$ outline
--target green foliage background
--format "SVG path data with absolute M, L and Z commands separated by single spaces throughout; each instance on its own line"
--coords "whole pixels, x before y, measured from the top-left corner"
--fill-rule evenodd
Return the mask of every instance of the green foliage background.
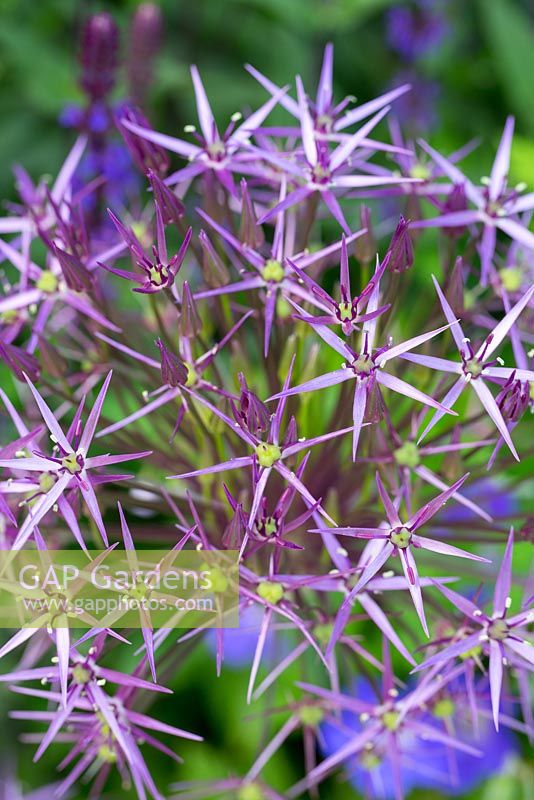
M 172 134 L 195 118 L 188 66 L 193 62 L 199 66 L 217 117 L 224 121 L 236 110 L 260 105 L 266 94 L 241 66 L 248 61 L 282 85 L 299 72 L 308 86 L 314 84 L 326 40 L 335 42 L 335 76 L 337 96 L 353 94 L 364 101 L 387 89 L 402 63 L 385 45 L 385 13 L 390 0 L 160 0 L 165 22 L 165 38 L 157 66 L 149 116 L 156 127 Z M 534 109 L 532 79 L 534 72 L 534 39 L 533 6 L 529 0 L 449 0 L 445 2 L 452 32 L 443 46 L 419 63 L 420 74 L 440 83 L 439 123 L 430 140 L 437 148 L 449 153 L 477 135 L 483 139 L 480 148 L 468 158 L 467 169 L 473 177 L 484 174 L 508 113 L 516 114 L 518 122 L 512 165 L 512 179 L 534 185 Z M 76 65 L 77 37 L 81 21 L 90 13 L 106 9 L 116 16 L 126 40 L 129 18 L 138 3 L 133 0 L 99 3 L 71 0 L 0 0 L 0 198 L 12 195 L 11 165 L 19 161 L 33 174 L 55 173 L 74 136 L 56 122 L 64 104 L 80 101 Z M 177 671 L 174 700 L 159 700 L 150 710 L 157 718 L 204 733 L 206 745 L 177 744 L 186 765 L 178 767 L 152 753 L 150 760 L 158 784 L 162 789 L 174 780 L 216 777 L 246 770 L 255 758 L 257 743 L 265 733 L 262 719 L 244 704 L 244 673 L 226 670 L 217 682 L 213 660 L 201 647 Z M 534 774 L 525 756 L 508 773 L 487 783 L 472 797 L 481 800 L 521 800 L 531 796 Z M 298 774 L 302 757 L 295 738 L 265 770 L 265 778 L 280 786 L 289 785 Z M 50 781 L 57 751 L 37 765 L 31 765 L 31 747 L 16 748 L 21 773 L 33 786 Z M 291 695 L 293 681 L 301 676 L 291 668 L 272 699 L 273 705 L 285 703 Z M 354 793 L 333 781 L 324 795 L 329 800 L 345 800 Z M 113 667 L 128 670 L 130 656 L 119 649 Z M 104 795 L 111 800 L 124 796 L 118 783 Z M 0 692 L 0 714 L 6 719 L 6 691 Z M 9 727 L 10 738 L 18 733 L 18 726 Z M 418 794 L 421 800 L 436 796 L 426 792 Z M 117 86 L 117 98 L 124 95 L 124 86 Z

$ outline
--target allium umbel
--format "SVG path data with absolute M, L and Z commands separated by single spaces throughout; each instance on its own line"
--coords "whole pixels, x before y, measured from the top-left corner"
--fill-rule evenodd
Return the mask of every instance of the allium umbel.
M 534 395 L 532 352 L 534 234 L 528 229 L 534 196 L 508 179 L 514 122 L 509 116 L 488 179 L 473 183 L 456 165 L 473 143 L 446 157 L 422 140 L 417 147 L 403 133 L 396 104 L 410 89 L 406 84 L 355 106 L 351 97 L 334 98 L 333 45 L 326 45 L 316 94 L 309 95 L 299 75 L 280 87 L 250 65 L 245 80 L 258 82 L 270 97 L 252 112 L 245 98 L 224 131 L 217 123 L 198 69 L 190 68 L 199 124 L 187 125 L 184 138 L 153 131 L 146 112 L 163 27 L 157 5 L 143 2 L 134 16 L 127 66 L 132 102 L 111 105 L 112 88 L 120 86 L 118 28 L 109 14 L 93 15 L 83 28 L 79 81 L 87 101 L 74 126 L 80 133 L 51 186 L 16 169 L 19 200 L 1 220 L 0 388 L 0 593 L 40 603 L 60 599 L 67 610 L 45 613 L 31 626 L 12 613 L 0 655 L 2 699 L 11 717 L 45 726 L 26 736 L 52 780 L 56 745 L 66 745 L 53 797 L 67 797 L 91 781 L 90 797 L 121 796 L 248 800 L 318 797 L 318 785 L 340 772 L 345 782 L 325 784 L 324 796 L 401 798 L 413 787 L 458 789 L 465 758 L 482 761 L 488 718 L 493 736 L 534 736 L 529 680 L 534 664 L 531 636 L 533 592 L 521 499 L 532 494 L 530 420 Z M 121 552 L 137 579 L 150 549 L 161 551 L 158 568 L 187 553 L 207 571 L 208 555 L 234 559 L 240 630 L 194 621 L 179 631 L 156 623 L 141 601 L 169 596 L 139 577 L 132 590 L 115 586 L 116 596 L 139 601 L 138 629 L 126 627 L 119 612 L 100 620 L 87 612 L 79 614 L 80 631 L 71 627 L 81 583 L 49 592 L 41 583 L 22 592 L 11 569 L 21 550 L 47 564 L 62 550 L 80 552 L 88 570 Z M 389 39 L 402 58 L 412 62 L 443 36 L 444 18 L 426 2 L 417 11 L 389 16 Z M 180 721 L 194 710 L 199 673 L 207 708 L 222 705 L 223 677 L 238 661 L 231 715 L 248 741 L 242 753 L 220 745 L 214 717 Z M 104 157 L 118 135 L 132 181 L 127 192 Z M 210 596 L 218 608 L 230 579 L 222 569 L 210 571 Z M 154 771 L 164 758 L 174 760 L 177 780 L 169 789 Z M 280 756 L 289 740 L 303 759 Z M 185 738 L 183 766 L 172 741 Z M 210 775 L 193 753 L 205 748 Z M 110 468 L 132 461 L 126 475 Z M 11 772 L 6 786 L 21 796 Z M 501 737 L 503 753 L 518 746 Z M 269 125 L 272 111 L 286 124 Z M 253 715 L 239 719 L 246 702 Z M 52 796 L 45 786 L 34 797 Z

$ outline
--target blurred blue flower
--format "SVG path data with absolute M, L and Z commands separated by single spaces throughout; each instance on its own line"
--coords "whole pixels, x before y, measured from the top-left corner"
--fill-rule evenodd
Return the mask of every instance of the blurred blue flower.
M 477 685 L 478 709 L 485 714 L 479 717 L 479 738 L 474 735 L 469 712 L 466 708 L 464 683 L 457 681 L 450 684 L 451 700 L 441 701 L 443 705 L 447 701 L 447 713 L 452 709 L 452 715 L 447 715 L 454 727 L 454 737 L 481 750 L 485 754 L 481 758 L 459 751 L 445 748 L 442 744 L 417 737 L 407 729 L 403 734 L 402 745 L 403 756 L 401 773 L 404 793 L 408 793 L 414 789 L 437 790 L 450 796 L 467 795 L 485 780 L 502 771 L 505 763 L 517 753 L 518 747 L 516 736 L 505 727 L 497 733 L 491 721 L 491 710 L 488 685 Z M 367 792 L 379 800 L 392 800 L 396 797 L 391 767 L 387 758 L 383 759 L 373 750 L 368 750 L 355 757 L 348 759 L 345 765 L 350 782 L 359 792 Z M 336 752 L 356 734 L 362 730 L 362 724 L 356 714 L 344 711 L 338 725 L 331 722 L 321 724 L 323 754 L 327 757 Z M 369 683 L 362 680 L 354 684 L 354 694 L 358 699 L 374 703 L 377 699 Z M 440 716 L 440 701 L 437 701 L 434 714 L 429 713 L 426 721 L 435 725 Z M 454 701 L 456 696 L 462 699 Z
M 387 37 L 390 47 L 407 61 L 413 61 L 437 47 L 443 42 L 449 31 L 449 24 L 443 12 L 443 3 L 438 0 L 420 0 L 412 6 L 407 5 L 397 6 L 391 9 L 387 16 Z

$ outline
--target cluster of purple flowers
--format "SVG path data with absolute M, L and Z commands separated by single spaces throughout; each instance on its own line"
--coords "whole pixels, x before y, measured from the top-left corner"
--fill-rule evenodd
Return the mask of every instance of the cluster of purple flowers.
M 239 608 L 252 627 L 247 700 L 259 705 L 291 664 L 313 679 L 297 684 L 283 720 L 246 774 L 173 787 L 175 797 L 268 800 L 300 797 L 339 770 L 369 797 L 401 797 L 414 786 L 462 787 L 500 762 L 476 768 L 492 752 L 513 752 L 515 734 L 534 735 L 528 683 L 534 656 L 527 629 L 532 622 L 532 582 L 512 564 L 514 539 L 531 539 L 531 525 L 514 534 L 508 513 L 493 519 L 494 496 L 472 497 L 470 486 L 492 469 L 489 493 L 504 491 L 498 476 L 533 448 L 526 440 L 526 418 L 534 403 L 532 352 L 534 234 L 529 231 L 534 195 L 508 179 L 514 120 L 508 118 L 489 176 L 474 184 L 456 165 L 464 150 L 448 158 L 423 141 L 407 146 L 395 116 L 395 101 L 411 89 L 405 85 L 359 106 L 333 93 L 333 46 L 327 45 L 315 94 L 299 79 L 280 88 L 250 65 L 246 69 L 268 94 L 264 104 L 244 118 L 236 112 L 225 130 L 216 122 L 198 68 L 190 68 L 199 119 L 180 138 L 153 130 L 136 107 L 123 107 L 117 123 L 150 191 L 143 215 L 125 201 L 109 210 L 110 226 L 94 228 L 86 219 L 99 178 L 81 186 L 79 166 L 95 135 L 96 110 L 113 80 L 115 35 L 106 15 L 91 20 L 84 60 L 85 89 L 92 95 L 91 132 L 78 138 L 51 186 L 17 170 L 18 205 L 1 220 L 0 358 L 12 376 L 0 392 L 6 419 L 0 449 L 0 533 L 2 549 L 34 548 L 46 554 L 59 547 L 120 544 L 134 554 L 138 535 L 156 547 L 239 551 Z M 126 631 L 89 624 L 81 637 L 51 621 L 47 627 L 21 628 L 0 648 L 0 658 L 19 651 L 21 663 L 0 677 L 15 695 L 40 700 L 44 711 L 13 710 L 13 718 L 43 723 L 44 732 L 26 737 L 37 744 L 36 761 L 58 741 L 71 748 L 58 766 L 67 774 L 44 796 L 65 797 L 78 779 L 92 780 L 91 797 L 100 797 L 112 769 L 143 798 L 163 798 L 149 770 L 142 742 L 177 760 L 173 746 L 155 737 L 202 738 L 144 713 L 151 697 L 171 690 L 159 684 L 159 645 L 174 632 L 146 627 L 132 674 L 109 668 L 109 653 L 131 646 Z M 290 788 L 271 787 L 262 771 L 288 738 L 299 735 L 303 744 L 303 778 Z M 416 254 L 421 228 L 438 228 L 443 259 L 441 278 L 432 275 Z M 211 636 L 218 674 L 235 633 L 219 630 Z M 382 197 L 402 205 L 401 218 L 382 215 Z M 176 652 L 206 635 L 196 629 L 173 644 Z M 273 664 L 269 644 L 273 636 L 283 640 L 283 657 Z M 114 474 L 111 466 L 135 460 L 136 474 Z M 444 503 L 463 507 L 460 519 L 442 514 Z M 435 29 L 420 31 L 420 48 L 435 40 Z M 390 119 L 391 142 L 378 135 L 379 123 Z M 402 680 L 392 669 L 390 646 L 396 650 Z M 270 113 L 287 114 L 285 124 L 269 124 Z M 179 157 L 174 172 L 168 152 Z

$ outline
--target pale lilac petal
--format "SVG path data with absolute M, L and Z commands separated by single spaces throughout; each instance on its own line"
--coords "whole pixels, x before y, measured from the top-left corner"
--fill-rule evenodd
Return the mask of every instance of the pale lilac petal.
M 481 614 L 480 609 L 471 601 L 469 599 L 440 583 L 433 581 L 433 585 L 452 603 L 454 607 L 479 625 L 484 618 Z
M 414 514 L 406 524 L 407 527 L 414 531 L 428 522 L 435 514 L 439 512 L 450 498 L 463 484 L 469 475 L 468 472 L 450 487 L 448 487 L 442 492 L 422 507 L 419 511 Z
M 307 161 L 312 166 L 317 163 L 317 149 L 314 136 L 313 123 L 309 113 L 308 104 L 304 88 L 300 76 L 296 76 L 297 93 L 299 108 L 301 132 L 302 142 Z
M 497 731 L 499 728 L 499 715 L 501 691 L 502 687 L 503 669 L 503 654 L 500 643 L 494 640 L 490 639 L 489 644 L 490 651 L 489 656 L 489 676 L 491 697 L 491 701 L 494 723 Z
M 417 566 L 410 547 L 399 550 L 400 560 L 408 583 L 408 587 L 417 613 L 425 633 L 429 638 L 429 633 L 424 610 L 422 595 Z
M 462 367 L 460 363 L 437 357 L 410 353 L 404 353 L 400 356 L 406 360 L 436 370 L 451 373 L 461 374 L 462 370 Z
M 507 647 L 509 647 L 516 653 L 528 662 L 529 664 L 534 666 L 534 647 L 531 642 L 525 640 L 521 642 L 512 637 L 508 637 L 505 641 Z
M 161 366 L 160 362 L 144 355 L 123 344 L 112 339 L 105 334 L 97 331 L 96 336 L 118 350 L 130 356 L 140 362 L 159 370 Z M 98 438 L 98 434 L 96 438 Z
M 336 523 L 313 496 L 295 473 L 291 472 L 286 465 L 280 462 L 275 462 L 275 468 L 279 473 L 301 496 L 309 506 L 316 506 L 318 511 L 331 525 L 335 526 Z
M 73 453 L 73 448 L 67 440 L 57 420 L 43 398 L 28 377 L 26 375 L 26 381 L 38 406 L 45 423 L 55 440 L 66 453 Z
M 253 249 L 242 244 L 233 234 L 218 223 L 210 216 L 200 208 L 196 207 L 196 212 L 226 241 L 239 253 L 257 269 L 261 270 L 264 265 L 264 259 Z
M 482 192 L 469 181 L 467 177 L 449 160 L 444 157 L 424 141 L 419 139 L 420 145 L 432 158 L 442 171 L 454 184 L 463 186 L 467 196 L 474 204 L 480 208 L 484 205 L 484 200 Z
M 212 111 L 206 95 L 204 87 L 197 68 L 194 64 L 190 69 L 196 101 L 198 117 L 204 138 L 210 144 L 218 135 Z
M 254 490 L 254 494 L 251 506 L 248 523 L 248 527 L 252 529 L 254 525 L 256 518 L 265 490 L 267 482 L 272 471 L 272 468 L 264 468 L 261 473 Z M 241 550 L 245 550 L 243 546 Z
M 276 311 L 277 295 L 276 289 L 268 289 L 264 303 L 264 335 L 263 352 L 264 358 L 267 358 L 269 350 L 269 346 L 272 328 Z
M 245 68 L 267 91 L 273 95 L 278 94 L 282 89 L 271 81 L 265 76 L 249 64 L 245 64 Z M 298 119 L 300 116 L 300 111 L 298 103 L 290 97 L 284 94 L 280 99 L 280 104 L 293 116 Z
M 253 456 L 247 456 L 243 457 L 237 457 L 221 463 L 193 471 L 181 474 L 169 476 L 169 479 L 183 479 L 201 476 L 201 475 L 214 474 L 228 470 L 237 469 L 252 465 L 253 460 Z
M 49 492 L 44 495 L 39 497 L 31 508 L 23 524 L 19 530 L 12 546 L 12 550 L 17 550 L 22 548 L 29 537 L 42 518 L 52 509 L 70 481 L 72 476 L 67 473 L 58 478 L 56 482 Z
M 90 513 L 99 531 L 106 548 L 109 543 L 103 521 L 94 490 L 90 482 L 88 480 L 85 487 L 81 484 L 80 490 Z
M 347 743 L 309 772 L 305 778 L 297 783 L 286 792 L 286 797 L 290 800 L 297 797 L 309 788 L 314 786 L 324 779 L 333 769 L 362 750 L 368 742 L 371 742 L 381 729 L 380 723 L 372 723 L 365 727 L 363 731 L 352 736 Z
M 158 408 L 173 400 L 181 394 L 180 387 L 172 387 L 167 390 L 150 402 L 144 405 L 136 411 L 130 414 L 117 422 L 110 425 L 100 431 L 96 436 L 97 439 L 121 429 L 125 427 L 133 422 L 143 418 Z M 94 462 L 90 465 L 94 466 Z
M 534 250 L 534 234 L 530 232 L 527 228 L 518 222 L 510 218 L 498 217 L 496 220 L 496 225 L 518 243 L 531 250 Z
M 325 45 L 322 65 L 316 98 L 316 103 L 318 114 L 326 113 L 329 109 L 333 98 L 332 94 L 333 90 L 333 44 L 330 42 Z
M 235 293 L 243 291 L 247 291 L 264 287 L 266 282 L 260 275 L 256 277 L 250 278 L 220 287 L 214 289 L 197 292 L 194 296 L 195 300 Z
M 250 704 L 256 678 L 259 668 L 267 636 L 273 613 L 271 608 L 266 607 L 264 613 L 260 627 L 259 633 L 252 664 L 247 691 L 247 703 Z
M 479 638 L 480 634 L 477 632 L 460 640 L 446 647 L 436 654 L 427 659 L 421 664 L 416 667 L 412 672 L 418 672 L 427 668 L 442 664 L 459 656 L 467 652 L 479 644 Z
M 446 483 L 425 466 L 420 465 L 414 468 L 414 472 L 427 482 L 443 491 L 448 488 Z M 493 521 L 492 517 L 479 506 L 459 492 L 455 492 L 451 497 L 458 502 L 471 510 L 489 523 Z M 433 448 L 425 448 L 426 453 Z
M 95 431 L 102 409 L 112 375 L 112 371 L 110 370 L 98 395 L 89 415 L 82 434 L 79 445 L 79 448 L 86 453 L 92 441 Z
M 371 620 L 376 624 L 379 629 L 389 640 L 393 645 L 409 663 L 415 666 L 415 661 L 400 639 L 390 622 L 387 616 L 369 594 L 364 592 L 358 595 L 358 600 Z
M 151 130 L 133 123 L 125 119 L 121 119 L 121 124 L 129 130 L 141 137 L 177 154 L 187 158 L 193 158 L 201 152 L 200 148 L 183 140 L 160 133 Z
M 318 444 L 343 435 L 353 430 L 352 426 L 308 439 L 304 439 L 284 449 L 282 453 L 282 458 L 286 458 L 304 449 L 307 449 Z
M 444 398 L 441 404 L 445 407 L 452 407 L 465 387 L 466 383 L 463 377 L 460 377 L 453 385 Z M 437 410 L 419 437 L 417 444 L 419 444 L 422 440 L 439 421 L 444 416 L 445 412 L 441 410 Z
M 287 86 L 279 90 L 275 95 L 247 118 L 236 130 L 231 137 L 232 144 L 245 142 L 253 131 L 260 126 L 264 119 L 268 116 L 271 111 L 281 100 L 287 92 Z
M 442 413 L 448 413 L 457 416 L 456 412 L 452 411 L 445 403 L 440 403 L 424 393 L 416 389 L 408 383 L 397 377 L 391 375 L 379 369 L 376 373 L 377 381 L 386 387 L 398 393 L 409 397 L 422 403 L 437 409 Z
M 522 298 L 518 301 L 496 326 L 493 330 L 491 336 L 491 341 L 485 351 L 485 359 L 487 359 L 499 346 L 523 310 L 528 304 L 533 296 L 534 292 L 534 284 L 525 293 Z M 483 344 L 479 349 L 477 356 L 481 354 L 485 346 Z
M 145 729 L 153 730 L 193 741 L 203 741 L 203 737 L 160 721 L 139 712 L 128 709 L 128 718 L 135 724 Z
M 451 545 L 444 542 L 415 534 L 412 537 L 412 542 L 419 547 L 439 554 L 455 556 L 473 560 L 486 563 L 491 563 L 490 560 L 473 554 L 460 548 Z
M 430 218 L 421 220 L 417 220 L 411 223 L 411 227 L 415 229 L 421 229 L 437 227 L 461 227 L 480 222 L 483 220 L 482 213 L 476 210 L 466 210 L 462 211 L 450 212 Z
M 391 359 L 408 351 L 433 338 L 450 327 L 452 326 L 448 324 L 412 338 L 392 347 L 380 355 L 380 359 L 377 365 L 380 367 Z
M 58 174 L 50 193 L 52 199 L 55 203 L 59 203 L 63 198 L 73 178 L 77 168 L 84 153 L 87 142 L 87 137 L 84 135 L 78 137 L 71 150 L 64 162 Z
M 363 188 L 376 186 L 420 183 L 420 179 L 413 179 L 400 176 L 381 176 L 359 175 L 335 175 L 335 186 L 342 188 Z
M 378 490 L 383 505 L 384 505 L 390 526 L 395 527 L 401 526 L 401 521 L 397 510 L 385 488 L 378 472 L 377 472 L 375 477 Z
M 334 130 L 338 131 L 364 119 L 395 100 L 411 89 L 410 84 L 405 84 L 380 96 L 349 111 L 334 124 Z
M 498 367 L 486 367 L 484 370 L 484 377 L 492 377 L 500 379 L 508 380 L 513 373 L 515 379 L 523 382 L 526 381 L 530 382 L 534 381 L 534 371 L 532 370 L 514 368 Z
M 284 392 L 284 397 L 317 390 L 336 385 L 350 379 L 355 378 L 355 374 L 348 369 L 339 369 L 306 382 L 290 389 Z M 282 393 L 279 393 L 267 399 L 271 400 L 280 398 Z
M 474 379 L 471 383 L 481 402 L 490 417 L 498 429 L 502 437 L 508 446 L 516 460 L 520 460 L 511 438 L 500 410 L 493 396 L 483 380 L 479 379 Z
M 66 617 L 61 621 L 66 627 L 61 626 L 56 628 L 55 635 L 57 653 L 59 678 L 61 690 L 62 702 L 64 709 L 67 705 L 67 691 L 69 664 L 70 638 L 69 629 L 67 625 L 67 618 Z
M 280 202 L 274 207 L 268 211 L 258 220 L 258 224 L 262 224 L 283 211 L 303 201 L 308 195 L 312 194 L 312 190 L 306 186 L 303 186 L 291 192 L 284 200 Z
M 530 210 L 534 208 L 534 191 L 518 198 L 517 200 L 513 201 L 511 207 L 511 211 L 515 214 Z
M 15 633 L 0 649 L 0 658 L 6 655 L 21 644 L 28 640 L 32 636 L 42 629 L 38 628 L 27 628 L 25 627 Z M 13 677 L 18 673 L 14 673 Z M 3 679 L 7 679 L 5 675 Z
M 395 548 L 389 541 L 384 541 L 382 548 L 376 556 L 367 564 L 354 588 L 351 592 L 355 595 L 359 593 L 371 579 L 377 574 L 393 552 Z
M 481 263 L 481 286 L 487 286 L 488 277 L 491 271 L 495 254 L 497 235 L 496 227 L 492 224 L 486 224 L 483 230 L 481 239 L 478 247 Z
M 347 235 L 350 233 L 350 229 L 344 215 L 340 205 L 333 192 L 324 189 L 321 193 L 323 202 L 342 229 Z
M 510 596 L 512 577 L 512 561 L 514 538 L 514 531 L 511 527 L 503 558 L 495 584 L 493 607 L 494 615 L 500 617 L 504 617 L 507 609 L 507 600 Z
M 39 302 L 42 296 L 42 292 L 36 288 L 24 291 L 18 292 L 15 294 L 5 296 L 0 301 L 0 313 L 4 313 L 10 311 L 28 307 Z
M 120 333 L 121 329 L 110 321 L 96 310 L 92 306 L 88 300 L 70 291 L 63 293 L 62 297 L 63 301 L 80 313 L 88 317 L 104 327 L 115 332 Z
M 14 470 L 48 472 L 58 471 L 59 465 L 53 462 L 49 461 L 37 456 L 35 457 L 26 457 L 10 459 L 0 459 L 0 467 L 7 469 Z
M 459 352 L 464 348 L 464 339 L 465 337 L 462 328 L 445 296 L 442 291 L 437 280 L 433 274 L 432 279 L 444 313 L 448 323 L 451 325 L 451 331 Z
M 490 200 L 495 201 L 500 196 L 504 189 L 509 171 L 511 150 L 515 121 L 513 116 L 508 116 L 495 158 L 490 176 L 489 189 L 489 194 Z
M 359 439 L 363 425 L 363 421 L 367 404 L 367 386 L 365 382 L 357 380 L 353 400 L 353 426 L 352 449 L 352 460 L 355 461 L 358 447 Z
M 246 778 L 251 781 L 258 777 L 264 767 L 272 757 L 279 749 L 285 741 L 299 726 L 300 722 L 297 714 L 293 714 L 285 723 L 267 745 L 263 748 L 261 753 L 248 772 Z
M 346 141 L 339 145 L 332 154 L 330 160 L 331 169 L 334 170 L 340 167 L 367 136 L 376 126 L 390 110 L 390 106 L 386 106 L 377 113 L 355 133 L 348 137 Z

